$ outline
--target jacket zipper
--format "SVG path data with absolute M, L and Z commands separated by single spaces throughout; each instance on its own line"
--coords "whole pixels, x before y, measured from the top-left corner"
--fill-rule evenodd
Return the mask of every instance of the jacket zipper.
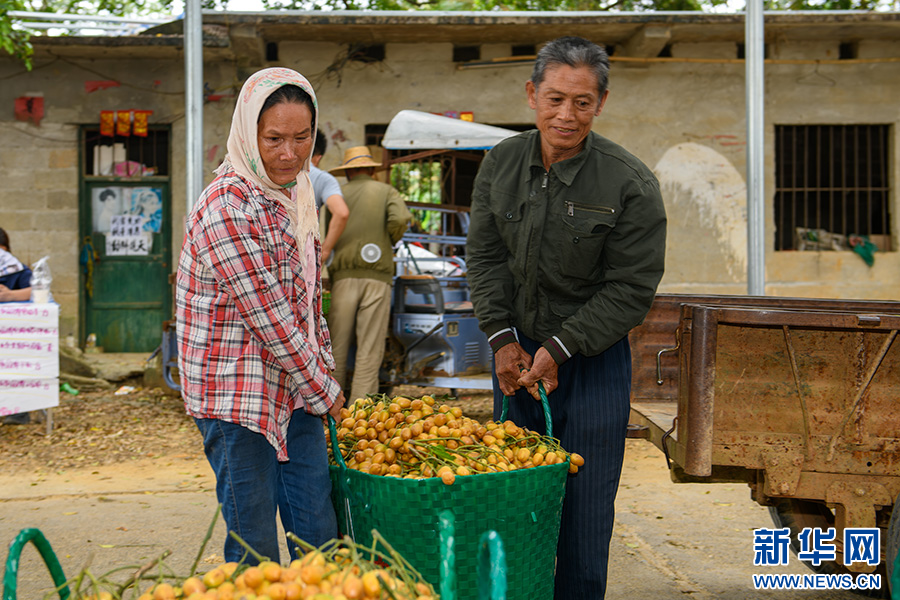
M 575 208 L 589 212 L 594 212 L 604 214 L 615 214 L 615 209 L 610 207 L 601 206 L 597 207 L 578 204 L 577 206 L 574 202 L 566 202 L 567 212 L 567 216 L 573 217 Z

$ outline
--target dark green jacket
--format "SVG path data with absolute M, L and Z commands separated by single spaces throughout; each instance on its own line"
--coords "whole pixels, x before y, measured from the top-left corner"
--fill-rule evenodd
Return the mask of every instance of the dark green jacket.
M 394 272 L 393 245 L 402 238 L 412 218 L 400 193 L 390 185 L 377 181 L 367 174 L 358 174 L 342 187 L 342 193 L 350 214 L 345 228 L 334 247 L 334 258 L 328 270 L 332 281 L 348 278 L 366 278 L 391 283 Z M 368 244 L 375 244 L 381 249 L 381 257 L 371 264 L 362 258 L 361 249 Z
M 476 314 L 495 351 L 515 339 L 502 330 L 513 327 L 542 344 L 559 364 L 578 352 L 588 356 L 597 355 L 628 334 L 647 314 L 664 270 L 666 217 L 657 179 L 643 163 L 619 146 L 591 131 L 583 149 L 576 157 L 553 164 L 548 173 L 542 165 L 539 132 L 534 129 L 503 141 L 487 154 L 476 178 L 467 243 L 468 280 Z

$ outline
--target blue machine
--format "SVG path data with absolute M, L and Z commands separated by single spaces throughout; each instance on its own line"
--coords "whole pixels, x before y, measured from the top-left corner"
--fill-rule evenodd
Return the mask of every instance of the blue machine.
M 428 274 L 395 277 L 392 316 L 392 334 L 404 349 L 400 372 L 394 375 L 402 383 L 440 387 L 471 389 L 490 389 L 491 354 L 485 335 L 480 331 L 464 281 L 443 281 Z

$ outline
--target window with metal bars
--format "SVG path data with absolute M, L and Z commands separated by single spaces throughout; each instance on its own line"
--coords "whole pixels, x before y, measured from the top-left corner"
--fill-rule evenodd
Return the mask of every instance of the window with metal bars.
M 775 250 L 804 250 L 847 249 L 865 235 L 882 251 L 891 250 L 889 160 L 889 125 L 780 125 L 775 127 L 775 198 L 774 213 L 776 225 Z

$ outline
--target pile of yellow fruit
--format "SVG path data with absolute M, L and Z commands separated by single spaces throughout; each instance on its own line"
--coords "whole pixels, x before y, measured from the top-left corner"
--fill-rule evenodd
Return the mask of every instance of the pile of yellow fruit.
M 387 600 L 433 600 L 437 597 L 430 585 L 402 577 L 390 569 L 379 568 L 372 562 L 354 560 L 346 547 L 329 556 L 314 550 L 284 567 L 275 562 L 265 561 L 258 565 L 239 569 L 238 563 L 227 563 L 208 572 L 201 577 L 197 576 L 186 579 L 178 587 L 168 583 L 159 583 L 140 596 L 139 600 Z
M 483 424 L 465 416 L 460 406 L 437 405 L 434 397 L 428 395 L 415 399 L 399 396 L 392 398 L 385 396 L 359 399 L 349 408 L 342 409 L 337 435 L 341 454 L 349 468 L 375 475 L 414 479 L 440 477 L 445 484 L 452 485 L 456 477 L 493 472 L 503 472 L 568 462 L 569 473 L 574 473 L 585 463 L 581 455 L 567 453 L 554 438 L 538 435 L 508 420 L 502 423 L 490 421 Z

